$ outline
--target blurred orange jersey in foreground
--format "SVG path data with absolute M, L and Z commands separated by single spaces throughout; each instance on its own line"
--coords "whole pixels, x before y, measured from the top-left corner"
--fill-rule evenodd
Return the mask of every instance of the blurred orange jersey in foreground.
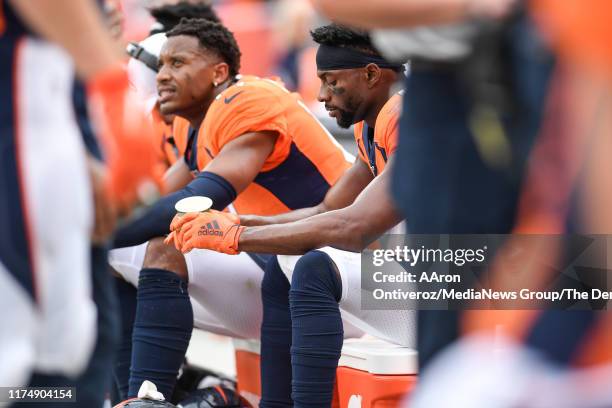
M 612 1 L 608 0 L 532 0 L 531 4 L 533 12 L 538 22 L 560 53 L 562 57 L 578 63 L 585 64 L 599 71 L 612 78 Z

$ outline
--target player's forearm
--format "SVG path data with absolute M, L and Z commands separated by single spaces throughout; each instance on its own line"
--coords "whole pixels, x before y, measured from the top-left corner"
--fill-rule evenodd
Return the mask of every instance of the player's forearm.
M 281 214 L 270 216 L 244 215 L 240 215 L 240 224 L 246 226 L 259 226 L 277 224 L 284 224 L 304 219 L 324 212 L 324 209 L 322 205 L 318 205 L 318 206 L 300 209 Z
M 316 7 L 326 15 L 335 21 L 365 28 L 383 28 L 406 27 L 450 23 L 465 19 L 467 12 L 467 0 L 385 0 L 383 3 L 369 0 L 314 0 Z
M 245 215 L 240 217 L 241 225 L 248 226 L 256 226 L 276 224 L 284 224 L 297 221 L 329 211 L 347 207 L 353 203 L 355 199 L 366 186 L 372 181 L 373 177 L 368 166 L 361 159 L 356 158 L 352 166 L 343 173 L 342 175 L 328 191 L 322 202 L 315 206 L 296 210 L 282 214 L 271 216 L 263 216 Z
M 316 215 L 299 221 L 286 224 L 257 227 L 247 227 L 239 238 L 238 250 L 244 251 L 283 254 L 301 254 L 313 249 L 325 246 L 332 246 L 340 249 L 357 252 L 363 250 L 366 246 L 399 222 L 402 218 L 395 208 L 389 194 L 390 172 L 386 168 L 382 174 L 369 184 L 350 206 Z M 388 167 L 392 166 L 392 159 L 389 159 Z
M 148 241 L 153 238 L 164 236 L 169 233 L 169 225 L 176 213 L 175 206 L 177 201 L 190 195 L 183 190 L 179 190 L 164 197 L 126 224 L 117 230 L 113 243 L 113 248 L 118 248 L 138 245 Z
M 48 40 L 56 43 L 65 49 L 74 59 L 77 71 L 83 79 L 88 79 L 100 72 L 104 71 L 121 59 L 122 53 L 117 44 L 112 41 L 104 26 L 101 15 L 93 0 L 12 0 L 11 3 L 16 11 L 24 20 L 32 30 L 38 33 Z
M 222 210 L 230 204 L 236 198 L 236 193 L 226 180 L 215 174 L 205 171 L 198 174 L 198 176 L 182 189 L 174 192 L 163 197 L 146 210 L 141 216 L 118 230 L 114 243 L 114 248 L 138 245 L 156 237 L 160 237 L 168 234 L 171 221 L 176 214 L 175 205 L 181 199 L 193 196 L 207 196 L 213 201 L 213 209 Z
M 331 246 L 348 251 L 359 252 L 374 238 L 368 240 L 369 233 L 366 223 L 353 218 L 343 216 L 342 210 L 328 212 L 291 223 L 251 227 L 247 227 L 240 236 L 238 247 L 239 251 L 281 254 L 302 254 L 314 249 L 326 246 Z

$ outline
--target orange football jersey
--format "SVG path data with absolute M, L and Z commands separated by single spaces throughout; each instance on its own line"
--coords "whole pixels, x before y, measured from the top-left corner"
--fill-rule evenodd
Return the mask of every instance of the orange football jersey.
M 243 77 L 226 89 L 213 101 L 197 134 L 192 160 L 197 164 L 197 169 L 202 172 L 227 143 L 249 132 L 274 131 L 279 134 L 273 151 L 264 163 L 260 172 L 249 186 L 239 194 L 233 204 L 238 213 L 271 215 L 319 204 L 329 189 L 351 165 L 351 158 L 333 138 L 324 127 L 305 106 L 297 94 L 288 92 L 278 81 L 251 76 Z
M 176 146 L 179 153 L 179 157 L 184 157 L 186 149 L 189 142 L 189 135 L 191 130 L 189 121 L 181 117 L 175 116 L 172 127 L 172 133 L 174 140 Z
M 398 139 L 398 130 L 402 101 L 402 96 L 398 93 L 390 98 L 385 104 L 377 116 L 375 127 L 372 129 L 363 120 L 354 126 L 354 136 L 358 147 L 360 159 L 364 161 L 370 168 L 373 175 L 377 177 L 384 169 L 389 157 L 393 154 L 397 147 Z
M 585 2 L 581 0 L 533 0 L 529 4 L 536 21 L 541 27 L 546 35 L 546 39 L 554 45 L 562 58 L 567 58 L 575 63 L 586 65 L 596 69 L 608 77 L 612 75 L 612 48 L 610 44 L 612 40 L 612 2 L 608 0 L 592 0 Z

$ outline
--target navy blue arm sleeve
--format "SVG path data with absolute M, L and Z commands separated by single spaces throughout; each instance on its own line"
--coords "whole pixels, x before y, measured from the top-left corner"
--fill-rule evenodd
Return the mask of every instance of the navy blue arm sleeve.
M 175 205 L 180 199 L 196 195 L 205 196 L 212 199 L 214 209 L 222 210 L 235 200 L 237 194 L 233 186 L 222 177 L 210 172 L 201 172 L 183 189 L 163 197 L 136 219 L 118 230 L 115 237 L 113 247 L 117 248 L 138 245 L 156 237 L 162 237 L 169 233 L 169 226 L 176 212 Z

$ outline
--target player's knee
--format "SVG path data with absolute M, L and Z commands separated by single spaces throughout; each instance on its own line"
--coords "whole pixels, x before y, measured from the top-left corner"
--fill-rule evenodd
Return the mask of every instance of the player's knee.
M 336 279 L 337 268 L 329 255 L 321 251 L 313 250 L 303 255 L 297 262 L 295 266 L 292 278 L 292 286 L 301 284 L 306 281 L 310 280 L 327 281 L 331 279 Z
M 153 268 L 167 270 L 173 272 L 186 281 L 188 280 L 188 275 L 186 263 L 184 256 L 172 246 L 163 243 L 163 238 L 157 238 L 150 240 L 147 248 L 143 268 Z
M 290 286 L 289 281 L 280 267 L 276 256 L 266 263 L 264 275 L 261 286 L 262 297 L 262 301 L 265 302 L 273 301 L 285 303 L 288 305 L 288 293 Z
M 335 264 L 329 255 L 321 251 L 315 250 L 307 253 L 300 258 L 296 264 L 292 277 L 291 286 L 292 290 L 322 291 L 332 294 L 337 301 L 339 301 L 342 293 L 342 284 L 339 272 Z

